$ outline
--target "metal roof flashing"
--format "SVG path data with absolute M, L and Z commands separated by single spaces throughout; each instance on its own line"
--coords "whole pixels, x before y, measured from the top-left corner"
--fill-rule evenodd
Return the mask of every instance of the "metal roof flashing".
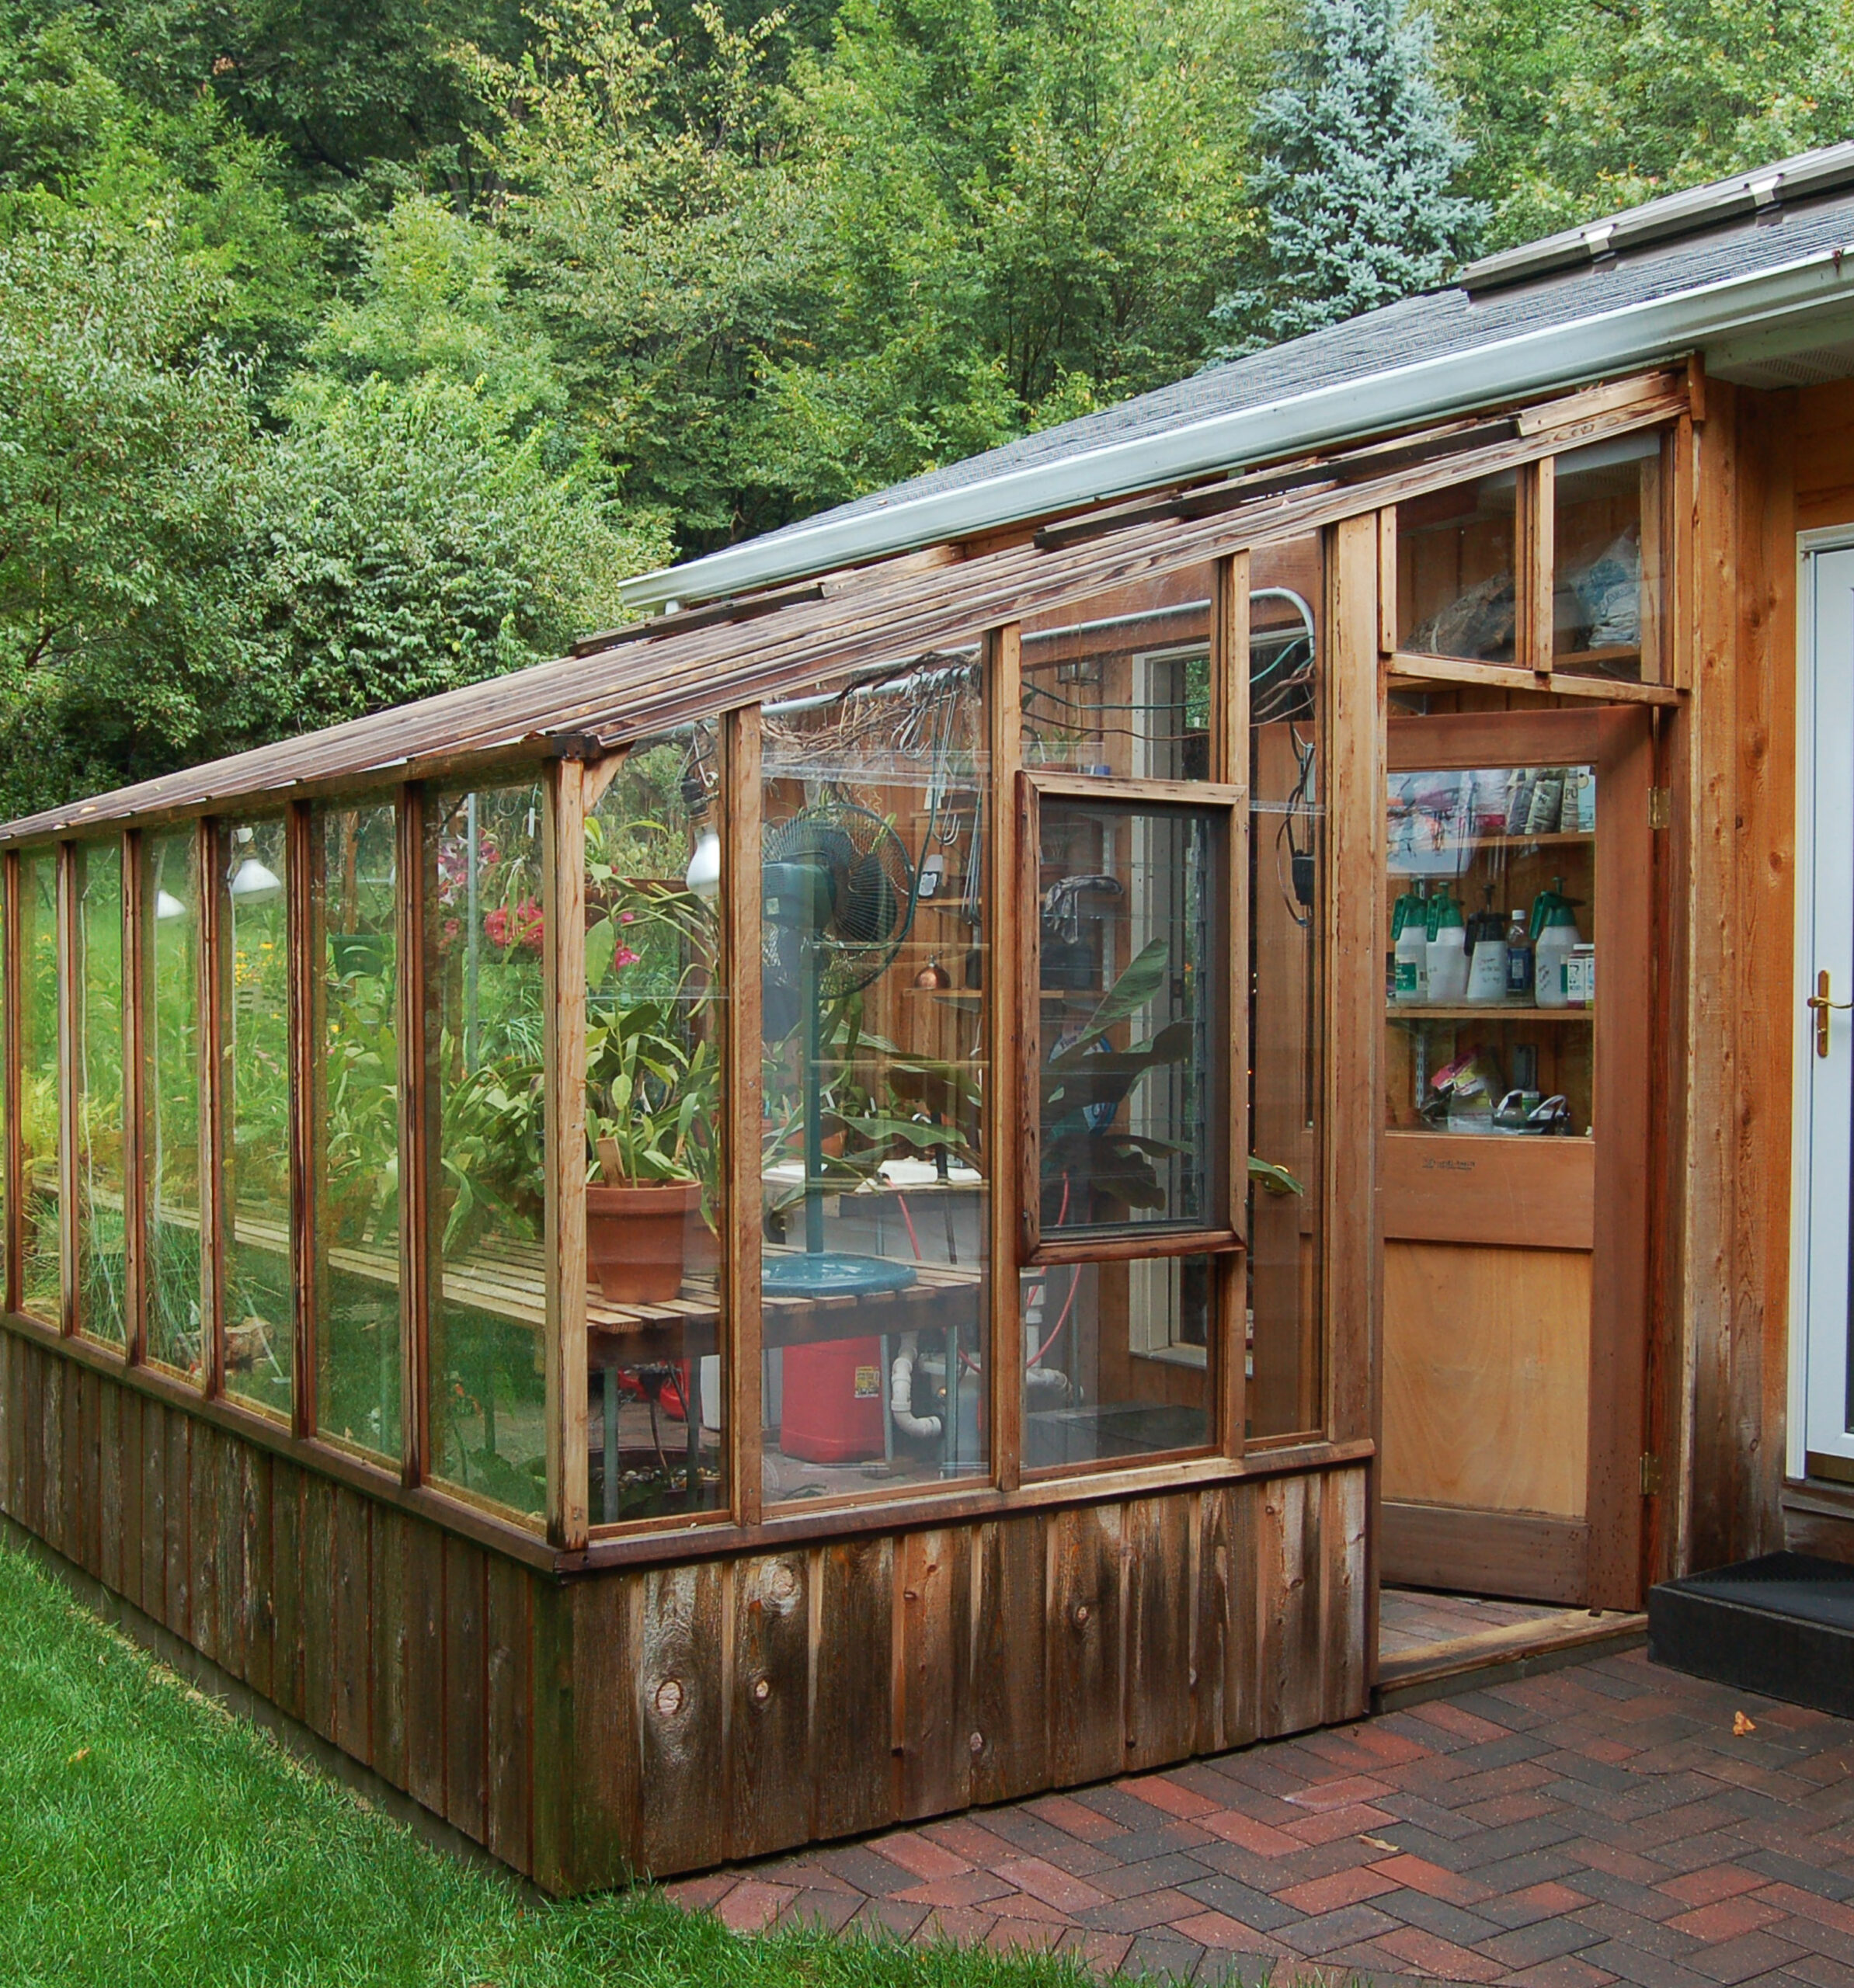
M 1456 280 L 1471 297 L 1616 254 L 1713 228 L 1734 218 L 1759 217 L 1776 207 L 1854 185 L 1854 141 L 1845 141 L 1703 186 L 1663 196 L 1613 215 L 1480 259 L 1462 269 Z
M 1576 317 L 1525 322 L 1479 343 L 1451 342 L 1412 359 L 1149 430 L 947 487 L 899 487 L 886 504 L 849 508 L 624 583 L 624 600 L 632 612 L 659 612 L 673 599 L 686 606 L 870 563 L 889 556 L 1096 506 L 1145 492 L 1296 456 L 1675 360 L 1730 334 L 1769 326 L 1854 294 L 1854 214 L 1847 238 L 1785 260 L 1614 305 L 1596 301 Z M 1465 322 L 1484 307 L 1459 288 L 1424 299 L 1431 307 L 1453 305 Z M 1854 179 L 1854 143 L 1837 148 Z

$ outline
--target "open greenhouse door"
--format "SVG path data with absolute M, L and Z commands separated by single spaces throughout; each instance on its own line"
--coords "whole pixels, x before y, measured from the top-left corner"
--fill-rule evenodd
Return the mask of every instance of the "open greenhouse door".
M 1386 1071 L 1382 1579 L 1387 1583 L 1619 1609 L 1639 1602 L 1652 948 L 1650 716 L 1639 706 L 1393 718 L 1388 725 L 1390 954 Z

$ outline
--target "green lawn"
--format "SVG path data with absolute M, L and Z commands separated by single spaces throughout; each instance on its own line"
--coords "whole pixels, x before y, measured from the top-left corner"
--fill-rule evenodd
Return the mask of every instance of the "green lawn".
M 694 1983 L 740 1988 L 1073 1988 L 1083 1978 L 1066 1965 L 938 1949 L 919 1952 L 811 1934 L 742 1940 L 646 1892 L 537 1908 L 511 1885 L 433 1850 L 343 1786 L 317 1775 L 89 1616 L 23 1553 L 0 1548 L 0 1983 L 138 1988 L 172 1983 L 456 1984 L 456 1988 L 663 1988 Z

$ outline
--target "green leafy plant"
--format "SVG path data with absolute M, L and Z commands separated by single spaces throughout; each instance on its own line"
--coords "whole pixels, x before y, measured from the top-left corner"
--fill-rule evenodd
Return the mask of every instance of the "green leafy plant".
M 1123 1050 L 1111 1047 L 1111 1031 L 1144 1010 L 1160 989 L 1170 970 L 1169 947 L 1155 938 L 1128 964 L 1076 1037 L 1050 1058 L 1041 1072 L 1042 1183 L 1044 1223 L 1056 1228 L 1071 1209 L 1087 1221 L 1123 1219 L 1122 1211 L 1164 1209 L 1167 1193 L 1157 1163 L 1187 1150 L 1179 1142 L 1136 1134 L 1118 1123 L 1120 1108 L 1152 1071 L 1181 1063 L 1191 1051 L 1195 1030 L 1188 1020 L 1170 1022 L 1146 1041 Z M 1248 1178 L 1271 1195 L 1302 1194 L 1303 1186 L 1288 1169 L 1251 1155 L 1247 1162 Z
M 679 884 L 621 877 L 601 848 L 593 847 L 589 822 L 588 891 L 596 893 L 600 913 L 587 928 L 586 951 L 589 1003 L 586 1058 L 589 1164 L 612 1185 L 701 1182 L 711 1215 L 718 1181 L 719 1056 L 711 1028 L 718 936 L 712 907 Z

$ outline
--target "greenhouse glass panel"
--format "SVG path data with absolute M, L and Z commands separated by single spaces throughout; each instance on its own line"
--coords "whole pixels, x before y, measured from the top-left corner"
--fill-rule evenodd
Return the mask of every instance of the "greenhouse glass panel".
M 77 915 L 75 1123 L 79 1329 L 87 1336 L 117 1347 L 124 1343 L 126 1330 L 124 1045 L 122 857 L 119 843 L 80 844 L 73 853 Z
M 149 1359 L 193 1376 L 202 1371 L 202 1274 L 200 1244 L 199 953 L 200 898 L 196 833 L 191 827 L 149 836 L 144 843 L 141 886 L 148 1011 L 144 1027 L 147 1346 Z
M 430 1205 L 433 1267 L 430 1322 L 429 1410 L 433 1479 L 526 1515 L 543 1512 L 547 1496 L 545 1392 L 539 1348 L 544 1310 L 544 1051 L 543 867 L 544 796 L 539 784 L 525 783 L 428 796 L 425 841 L 426 1047 L 428 1121 L 433 1126 Z

